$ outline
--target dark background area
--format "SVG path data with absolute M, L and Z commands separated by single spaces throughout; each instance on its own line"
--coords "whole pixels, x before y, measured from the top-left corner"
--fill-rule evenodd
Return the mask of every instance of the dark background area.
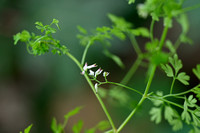
M 31 133 L 45 133 L 50 132 L 50 126 L 52 118 L 56 117 L 59 122 L 63 122 L 63 116 L 70 110 L 78 106 L 84 105 L 81 113 L 69 120 L 66 132 L 70 133 L 72 125 L 80 119 L 84 120 L 84 128 L 90 128 L 100 121 L 106 118 L 100 106 L 79 70 L 75 64 L 65 56 L 61 56 L 48 54 L 41 56 L 37 56 L 29 55 L 26 50 L 25 45 L 20 44 L 14 47 L 13 40 L 13 35 L 25 29 L 31 31 L 37 32 L 34 24 L 37 20 L 49 25 L 53 18 L 59 19 L 61 29 L 55 36 L 62 44 L 66 45 L 75 56 L 80 60 L 84 47 L 80 45 L 76 35 L 78 32 L 76 26 L 80 25 L 89 30 L 105 25 L 110 27 L 111 23 L 107 17 L 108 12 L 120 16 L 133 23 L 135 27 L 144 26 L 149 27 L 150 19 L 145 20 L 138 17 L 135 5 L 128 5 L 126 0 L 34 0 L 1 0 L 0 3 L 0 133 L 16 133 L 33 123 L 33 128 Z M 96 63 L 107 71 L 111 72 L 109 80 L 119 82 L 136 58 L 136 54 L 128 40 L 123 42 L 115 39 L 109 50 L 118 55 L 126 65 L 126 69 L 124 71 L 102 54 L 102 48 L 100 44 L 92 46 L 86 59 L 89 64 Z M 196 9 L 187 13 L 190 21 L 190 26 L 189 37 L 194 41 L 194 45 L 183 44 L 178 51 L 179 55 L 183 62 L 183 71 L 186 71 L 191 77 L 191 84 L 188 88 L 194 86 L 198 81 L 192 74 L 191 69 L 195 67 L 200 61 L 199 55 L 200 47 L 200 19 L 199 15 L 200 9 Z M 170 126 L 164 121 L 158 126 L 151 122 L 147 111 L 150 109 L 150 102 L 147 101 L 140 111 L 136 113 L 135 119 L 130 121 L 122 132 L 125 133 L 146 133 L 146 129 L 150 133 L 167 133 L 172 132 Z M 131 107 L 117 106 L 112 105 L 105 99 L 108 108 L 114 120 L 118 125 L 124 120 L 131 110 Z M 158 70 L 152 86 L 152 90 L 160 89 L 160 87 L 169 88 L 171 81 L 164 73 Z M 143 68 L 138 70 L 128 86 L 134 85 L 137 88 L 141 88 L 141 92 L 145 85 L 145 74 L 146 69 Z M 175 40 L 181 29 L 177 23 L 173 23 L 175 28 L 169 30 L 168 38 Z M 163 27 L 163 23 L 156 23 L 155 30 L 155 35 L 159 37 Z M 189 0 L 185 3 L 185 7 L 192 5 L 197 4 L 199 0 Z M 139 42 L 143 47 L 146 40 L 139 38 Z M 187 132 L 189 128 L 185 127 L 180 133 Z M 177 83 L 176 86 L 181 89 L 186 89 Z M 133 93 L 132 97 L 138 99 L 137 95 Z

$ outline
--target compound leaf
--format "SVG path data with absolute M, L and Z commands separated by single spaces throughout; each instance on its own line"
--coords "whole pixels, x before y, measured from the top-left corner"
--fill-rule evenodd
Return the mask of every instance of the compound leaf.
M 196 77 L 200 80 L 200 64 L 198 64 L 195 69 L 194 67 L 192 70 Z
M 72 129 L 73 133 L 81 133 L 81 132 L 83 125 L 83 121 L 81 120 L 79 120 L 78 123 L 75 124 Z
M 161 64 L 161 68 L 164 70 L 168 77 L 174 77 L 174 74 L 172 69 L 171 66 L 170 67 L 167 63 L 166 65 Z
M 156 124 L 159 124 L 161 122 L 162 118 L 161 116 L 162 108 L 158 108 L 155 107 L 151 108 L 150 112 L 149 112 L 151 116 L 151 121 L 155 121 Z
M 189 82 L 188 82 L 190 78 L 188 75 L 187 76 L 185 72 L 182 72 L 178 74 L 177 79 L 182 83 L 185 85 L 189 85 Z
M 180 59 L 179 60 L 177 54 L 175 54 L 172 59 L 172 57 L 169 57 L 169 61 L 175 70 L 175 74 L 176 72 L 175 76 L 176 75 L 178 72 L 182 67 L 182 63 Z

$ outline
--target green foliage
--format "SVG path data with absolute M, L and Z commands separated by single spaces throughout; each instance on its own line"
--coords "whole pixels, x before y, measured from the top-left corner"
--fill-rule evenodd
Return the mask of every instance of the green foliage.
M 24 133 L 29 133 L 33 125 L 32 124 L 30 125 L 25 129 L 24 128 Z M 21 130 L 19 133 L 23 133 Z
M 135 3 L 135 0 L 129 0 L 128 4 L 130 4 Z
M 157 124 L 162 121 L 162 116 L 164 113 L 164 119 L 171 125 L 173 130 L 176 131 L 183 128 L 183 122 L 193 127 L 190 131 L 190 133 L 199 133 L 200 123 L 200 108 L 197 103 L 197 99 L 200 100 L 200 84 L 193 88 L 184 92 L 176 93 L 172 94 L 175 81 L 176 80 L 180 81 L 183 85 L 189 85 L 189 81 L 190 77 L 184 72 L 180 72 L 183 65 L 176 52 L 181 43 L 187 43 L 191 44 L 192 40 L 187 35 L 189 28 L 188 17 L 182 13 L 195 7 L 190 7 L 183 10 L 182 7 L 184 0 L 146 0 L 143 4 L 139 4 L 137 8 L 139 15 L 145 18 L 149 15 L 152 17 L 152 22 L 149 30 L 144 27 L 138 27 L 134 28 L 132 23 L 128 22 L 124 18 L 116 16 L 112 14 L 108 14 L 108 18 L 112 21 L 112 26 L 108 27 L 108 26 L 97 27 L 93 32 L 89 32 L 81 26 L 76 26 L 80 33 L 76 36 L 80 39 L 80 44 L 86 46 L 80 63 L 68 50 L 65 45 L 61 45 L 59 40 L 54 39 L 53 35 L 60 29 L 58 20 L 54 19 L 49 25 L 45 25 L 41 22 L 35 22 L 36 27 L 41 33 L 41 35 L 37 35 L 26 30 L 18 33 L 13 37 L 15 46 L 20 41 L 25 43 L 30 54 L 41 55 L 51 51 L 53 54 L 66 55 L 75 62 L 82 72 L 81 73 L 85 78 L 94 92 L 94 93 L 97 98 L 109 121 L 102 121 L 90 129 L 83 130 L 84 121 L 80 120 L 71 128 L 74 133 L 79 133 L 83 132 L 88 133 L 94 133 L 98 130 L 102 132 L 111 128 L 108 132 L 116 131 L 120 132 L 121 130 L 131 118 L 144 101 L 147 99 L 151 100 L 155 106 L 150 109 L 149 113 L 151 116 L 151 121 L 153 121 Z M 104 77 L 105 81 L 101 82 L 95 77 L 103 71 L 99 68 L 95 73 L 88 68 L 97 67 L 94 65 L 87 66 L 87 62 L 84 67 L 85 58 L 89 48 L 98 41 L 103 45 L 103 53 L 109 58 L 113 60 L 116 64 L 122 68 L 125 67 L 120 58 L 116 55 L 108 51 L 107 47 L 111 46 L 111 39 L 117 38 L 123 41 L 127 38 L 129 38 L 138 56 L 136 61 L 121 82 L 122 83 L 109 82 L 105 75 L 109 74 L 109 72 L 104 73 Z M 122 87 L 136 92 L 142 96 L 139 102 L 132 112 L 121 125 L 117 129 L 103 101 L 100 96 L 105 97 L 114 101 L 118 104 L 125 105 L 130 101 L 130 97 L 126 92 L 122 90 Z M 167 76 L 173 78 L 170 93 L 165 95 L 158 90 L 156 94 L 154 92 L 150 92 L 150 88 L 157 68 L 160 64 Z M 130 80 L 137 69 L 142 65 L 149 68 L 147 69 L 148 75 L 148 81 L 144 93 L 125 85 Z M 79 113 L 82 107 L 78 107 L 68 112 L 64 117 L 64 123 L 58 123 L 54 117 L 52 121 L 51 130 L 55 133 L 63 133 L 69 119 L 73 116 Z M 166 40 L 168 29 L 173 27 L 173 23 L 175 19 L 181 25 L 182 31 L 174 44 L 168 38 Z M 155 21 L 158 21 L 163 18 L 164 29 L 160 39 L 154 37 L 153 32 Z M 143 52 L 143 50 L 134 38 L 139 36 L 148 38 L 151 40 L 145 44 L 145 48 L 146 52 Z M 107 89 L 100 89 L 99 86 L 104 84 L 118 85 L 116 88 Z M 193 72 L 200 81 L 200 65 L 197 65 L 197 67 L 193 69 Z M 32 126 L 32 124 L 24 130 L 24 133 L 29 133 Z M 183 110 L 181 114 L 177 112 L 175 106 Z M 179 104 L 177 99 L 184 100 L 184 104 Z M 127 0 L 130 5 L 135 2 L 135 0 Z M 168 48 L 168 52 L 162 50 L 164 45 Z M 196 96 L 190 95 L 187 97 L 192 91 Z M 94 80 L 95 85 L 91 84 Z M 91 71 L 87 74 L 87 70 Z M 97 94 L 97 89 L 99 90 Z
M 174 54 L 176 51 L 176 50 L 173 45 L 171 41 L 169 40 L 166 41 L 166 46 L 169 50 L 170 52 Z
M 199 64 L 196 66 L 196 70 L 194 67 L 192 70 L 196 77 L 200 80 L 200 64 Z
M 169 61 L 171 65 L 172 65 L 172 67 L 169 65 L 168 64 L 164 65 L 162 63 L 161 67 L 165 72 L 166 73 L 168 77 L 173 77 L 175 79 L 179 80 L 182 84 L 187 85 L 189 85 L 189 82 L 188 82 L 190 78 L 185 72 L 182 72 L 178 73 L 183 66 L 181 60 L 177 58 L 179 57 L 175 54 L 172 59 L 172 57 L 169 57 Z M 174 73 L 172 68 L 173 67 L 175 72 Z
M 166 65 L 161 64 L 161 68 L 164 70 L 168 77 L 174 77 L 174 74 L 172 69 L 171 66 L 170 67 L 167 63 Z
M 81 132 L 83 125 L 83 121 L 81 120 L 79 120 L 77 124 L 74 125 L 72 129 L 73 133 L 81 133 Z
M 200 101 L 200 86 L 199 86 L 197 87 L 196 87 L 192 90 L 196 95 L 196 96 Z
M 67 121 L 68 121 L 69 118 L 79 113 L 82 108 L 83 107 L 76 107 L 76 108 L 67 113 L 64 117 L 66 122 Z
M 102 52 L 106 55 L 106 56 L 113 60 L 119 67 L 124 68 L 125 68 L 125 65 L 124 64 L 118 56 L 111 53 L 106 49 Z
M 100 121 L 95 127 L 85 130 L 85 133 L 94 133 L 97 131 L 95 130 L 103 131 L 108 130 L 110 127 L 110 123 L 107 121 Z
M 151 58 L 152 63 L 158 65 L 165 63 L 167 63 L 168 59 L 168 54 L 163 52 L 157 52 L 153 54 Z
M 140 4 L 138 7 L 138 14 L 142 17 L 146 18 L 149 15 L 151 15 L 152 19 L 158 21 L 159 21 L 159 18 L 162 17 L 165 19 L 165 26 L 170 27 L 172 26 L 171 21 L 172 23 L 171 19 L 172 17 L 176 17 L 182 11 L 181 6 L 182 6 L 182 2 L 178 2 L 175 0 L 166 1 L 160 0 L 146 0 L 144 4 Z
M 175 131 L 182 129 L 183 125 L 181 119 L 180 121 L 180 117 L 176 111 L 170 106 L 165 106 L 165 110 L 164 113 L 165 121 L 166 119 L 171 126 L 172 126 L 172 130 Z
M 82 108 L 83 107 L 76 107 L 76 108 L 68 112 L 64 117 L 65 119 L 63 124 L 60 124 L 59 122 L 59 125 L 54 117 L 51 124 L 51 129 L 53 132 L 54 133 L 62 133 L 64 130 L 65 126 L 66 126 L 69 119 L 70 118 L 75 115 L 79 113 Z M 82 125 L 80 124 L 82 124 L 80 120 L 80 122 L 78 124 L 73 127 L 73 131 L 75 132 L 76 130 L 76 133 L 78 133 L 79 129 L 81 130 Z
M 44 31 L 44 35 L 35 35 L 35 33 L 30 34 L 29 32 L 25 30 L 20 33 L 18 33 L 12 38 L 14 38 L 14 42 L 15 46 L 18 42 L 18 41 L 25 42 L 25 43 L 27 46 L 27 50 L 30 54 L 39 55 L 45 54 L 45 53 L 50 51 L 50 49 L 53 54 L 57 54 L 56 53 L 60 55 L 63 54 L 67 54 L 68 52 L 68 48 L 67 50 L 66 46 L 60 44 L 60 41 L 53 38 L 52 34 L 56 33 L 56 29 L 52 27 L 54 23 L 59 30 L 58 22 L 59 24 L 59 21 L 55 19 L 53 19 L 52 23 L 49 25 L 43 25 L 42 22 L 36 22 L 36 28 L 42 32 L 43 33 Z
M 152 108 L 151 108 L 150 112 L 149 112 L 151 116 L 151 121 L 155 121 L 156 124 L 159 124 L 160 123 L 162 119 L 162 114 L 161 116 L 162 110 L 162 108 L 160 107 L 158 108 L 154 107 Z

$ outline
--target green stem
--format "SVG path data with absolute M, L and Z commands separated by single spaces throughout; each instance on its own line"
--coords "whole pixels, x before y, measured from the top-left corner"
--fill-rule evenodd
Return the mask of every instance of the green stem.
M 89 48 L 91 44 L 91 41 L 89 41 L 84 50 L 83 56 L 82 57 L 81 64 L 83 67 L 85 60 L 86 56 Z
M 102 82 L 104 83 L 100 83 L 100 85 L 104 84 L 108 84 L 106 83 L 111 84 L 118 86 L 131 90 L 141 95 L 144 95 L 139 91 L 137 90 L 132 88 L 119 83 L 111 82 Z
M 166 25 L 163 31 L 159 45 L 159 52 L 161 50 L 163 46 L 167 35 L 168 29 L 168 27 Z
M 134 109 L 125 120 L 119 127 L 117 130 L 118 133 L 120 132 L 129 121 L 138 109 L 142 104 L 146 98 L 143 96 L 137 105 Z
M 153 20 L 152 18 L 150 29 L 150 38 L 153 43 L 154 38 L 153 37 L 153 30 L 155 22 L 154 18 Z
M 195 9 L 200 8 L 200 4 L 195 4 L 194 6 L 188 7 L 182 9 L 181 13 L 187 12 Z
M 147 97 L 148 96 L 148 92 L 150 88 L 152 82 L 156 69 L 156 65 L 153 65 L 152 70 L 151 68 L 151 73 L 149 79 L 144 93 L 142 97 L 137 105 L 134 109 L 125 120 L 119 127 L 117 130 L 118 133 L 119 133 L 128 122 L 133 116 L 138 109 L 142 104 Z
M 174 45 L 175 50 L 177 50 L 181 43 L 181 38 L 180 40 L 181 34 L 176 41 Z
M 186 94 L 192 91 L 193 91 L 193 89 L 200 87 L 200 84 L 198 84 L 198 85 L 189 90 L 179 93 L 175 94 L 170 94 L 163 96 L 163 98 L 170 97 L 178 96 Z
M 172 82 L 170 90 L 170 94 L 174 93 L 173 92 L 173 89 L 176 78 L 174 77 Z
M 134 35 L 133 34 L 129 34 L 129 36 L 131 43 L 137 54 L 138 55 L 140 55 L 142 53 L 140 48 L 139 47 L 139 46 L 136 40 Z
M 114 132 L 116 131 L 116 129 L 112 119 L 109 113 L 108 113 L 107 109 L 99 95 L 97 94 L 96 93 L 94 86 L 91 81 L 89 77 L 85 74 L 84 75 L 84 76 L 87 81 L 89 85 L 93 91 L 101 106 L 109 121 L 112 127 Z M 80 69 L 82 71 L 83 71 L 82 67 L 78 60 L 72 55 L 69 53 L 67 53 L 67 56 L 72 59 L 75 63 Z
M 134 74 L 138 68 L 142 60 L 142 57 L 139 56 L 133 64 L 125 76 L 120 83 L 123 84 L 127 84 L 129 82 L 131 78 Z

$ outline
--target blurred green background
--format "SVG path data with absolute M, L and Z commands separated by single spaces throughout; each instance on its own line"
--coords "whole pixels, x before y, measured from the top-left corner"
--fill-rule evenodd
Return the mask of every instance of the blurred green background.
M 71 119 L 68 124 L 66 131 L 68 133 L 72 132 L 70 127 L 81 118 L 84 122 L 84 128 L 90 128 L 100 121 L 106 119 L 104 114 L 88 85 L 75 64 L 65 56 L 57 56 L 49 54 L 41 56 L 33 56 L 28 54 L 24 45 L 20 45 L 14 46 L 12 36 L 24 29 L 37 32 L 34 25 L 35 21 L 40 21 L 48 25 L 54 18 L 59 19 L 61 30 L 54 36 L 70 49 L 70 52 L 80 59 L 84 48 L 80 45 L 76 35 L 78 32 L 76 26 L 80 25 L 89 30 L 95 29 L 96 27 L 105 25 L 110 26 L 111 24 L 107 17 L 107 13 L 112 13 L 125 18 L 133 23 L 135 27 L 144 26 L 149 27 L 150 19 L 145 20 L 138 17 L 135 5 L 128 5 L 126 0 L 34 0 L 1 0 L 0 3 L 0 133 L 16 133 L 33 123 L 33 129 L 31 133 L 45 133 L 50 132 L 51 119 L 55 116 L 62 123 L 64 114 L 77 106 L 83 105 L 84 107 L 80 114 Z M 136 54 L 132 48 L 128 40 L 123 42 L 116 40 L 112 41 L 113 45 L 109 49 L 120 57 L 127 67 L 123 70 L 102 54 L 102 48 L 100 44 L 92 46 L 86 59 L 89 64 L 96 63 L 107 71 L 111 72 L 109 80 L 119 82 L 136 58 Z M 180 57 L 183 61 L 184 66 L 183 71 L 186 71 L 191 77 L 191 84 L 188 88 L 194 86 L 197 82 L 191 72 L 191 68 L 195 67 L 197 63 L 200 63 L 199 53 L 200 49 L 200 19 L 199 15 L 200 9 L 196 9 L 188 13 L 191 26 L 190 27 L 189 37 L 195 42 L 193 46 L 184 44 L 178 51 Z M 135 114 L 135 119 L 130 121 L 122 132 L 125 133 L 147 133 L 146 129 L 150 133 L 171 133 L 171 127 L 165 122 L 158 126 L 151 122 L 148 113 L 151 103 L 147 101 L 140 111 Z M 110 103 L 105 99 L 106 104 L 114 120 L 119 124 L 123 121 L 134 106 L 136 101 L 131 100 L 132 106 L 117 106 Z M 153 82 L 152 90 L 168 88 L 171 81 L 165 74 L 158 70 Z M 145 85 L 145 74 L 146 69 L 140 68 L 136 73 L 128 86 L 134 85 L 135 88 L 141 88 L 141 92 Z M 180 26 L 174 22 L 174 28 L 170 29 L 168 37 L 175 40 L 180 31 Z M 155 26 L 155 34 L 159 37 L 163 27 L 161 22 Z M 186 7 L 192 5 L 197 4 L 199 0 L 188 0 L 185 4 Z M 146 40 L 138 38 L 143 47 Z M 129 92 L 133 98 L 139 99 L 136 94 Z M 188 132 L 187 126 L 180 133 Z M 184 88 L 177 83 L 177 87 Z M 137 3 L 143 2 L 138 0 Z

